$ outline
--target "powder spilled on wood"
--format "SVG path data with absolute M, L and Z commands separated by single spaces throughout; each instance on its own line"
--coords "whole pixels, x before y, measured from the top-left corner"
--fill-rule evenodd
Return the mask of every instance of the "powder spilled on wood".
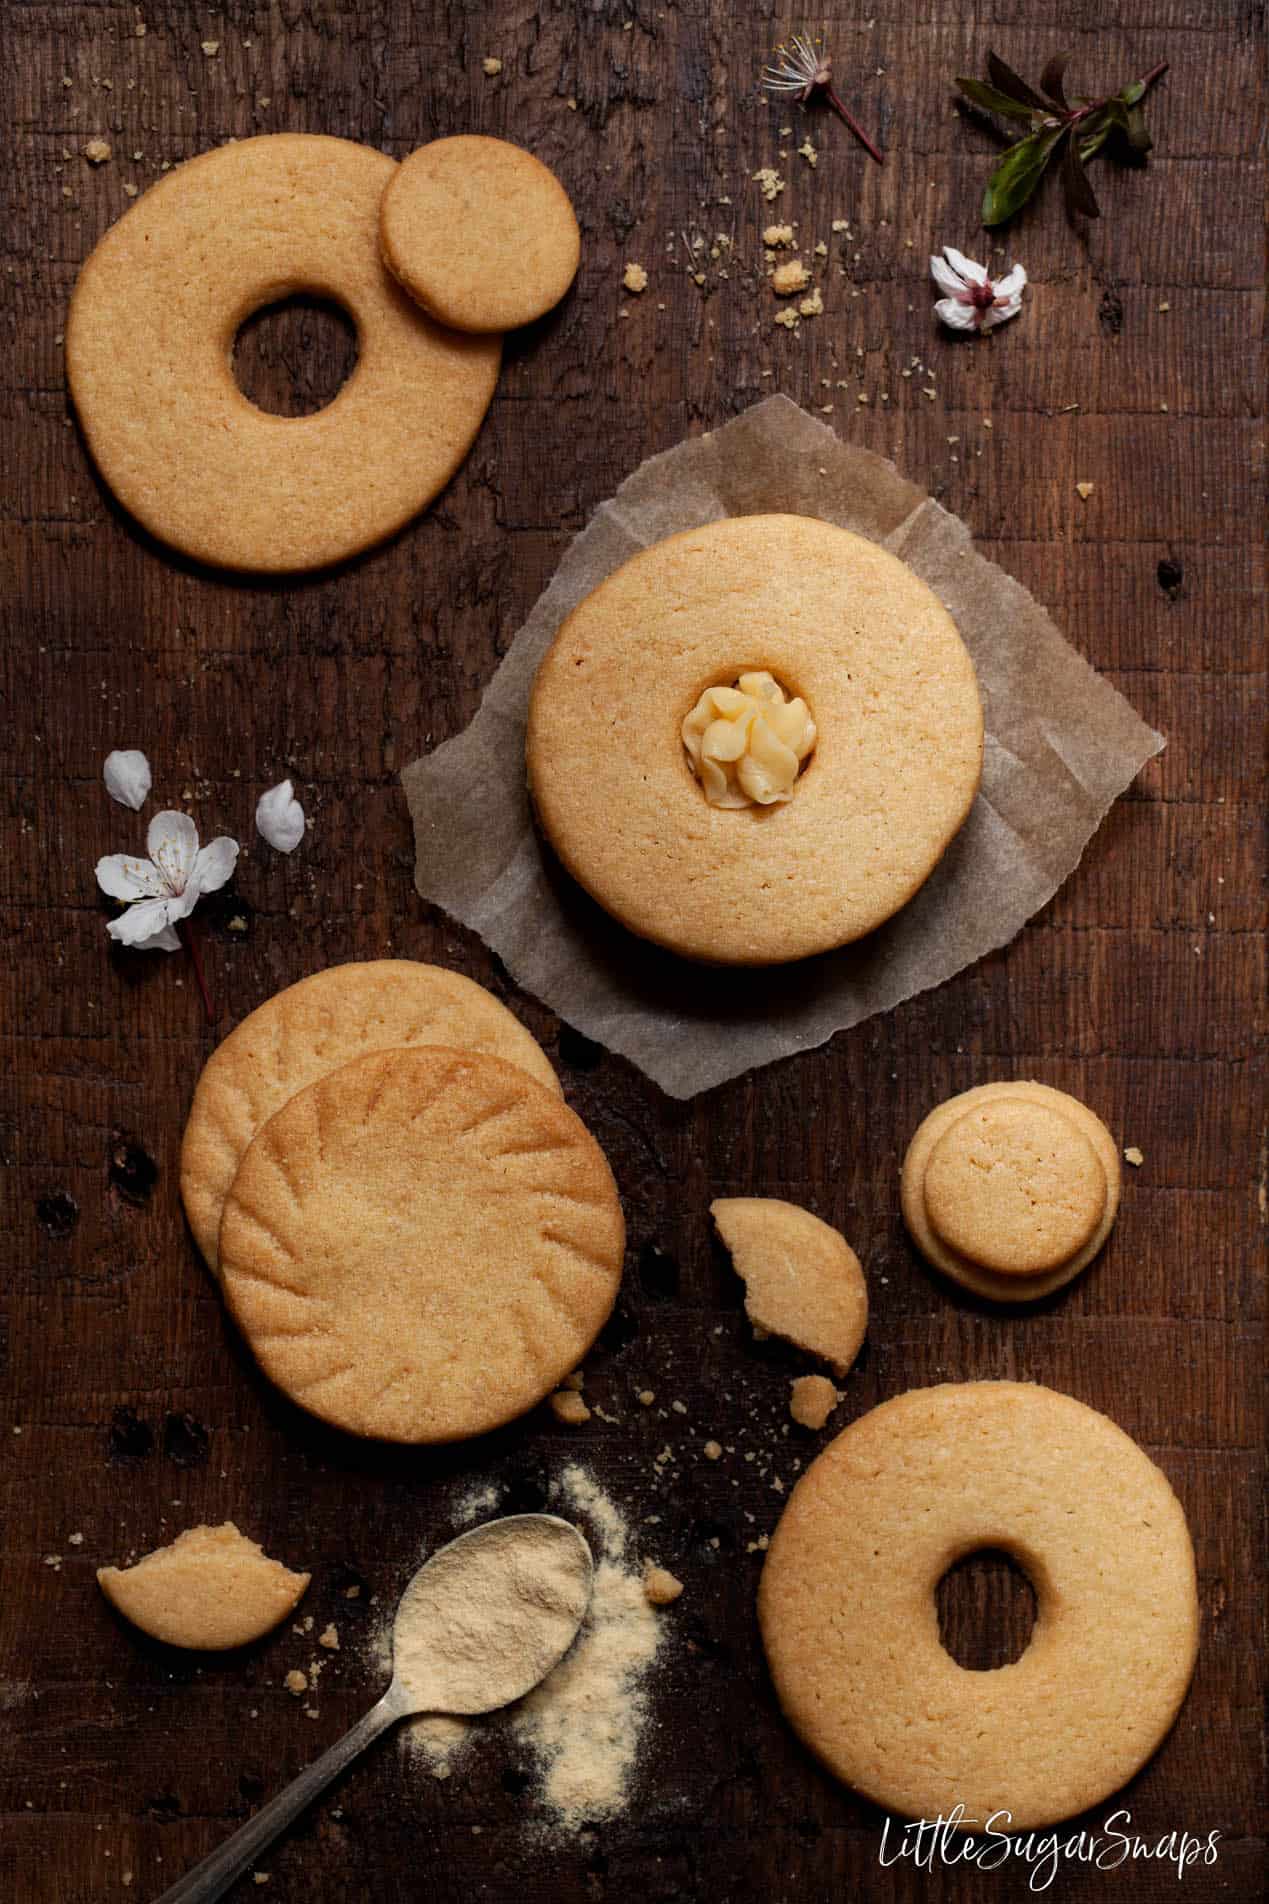
M 476 1739 L 490 1734 L 490 1746 L 506 1751 L 507 1733 L 536 1769 L 534 1796 L 542 1828 L 572 1832 L 622 1811 L 631 1798 L 641 1745 L 649 1723 L 648 1677 L 663 1642 L 666 1616 L 650 1605 L 644 1591 L 642 1565 L 630 1556 L 630 1529 L 625 1517 L 586 1470 L 575 1464 L 566 1468 L 552 1490 L 551 1509 L 577 1521 L 590 1541 L 596 1564 L 591 1602 L 578 1639 L 557 1668 L 517 1706 L 486 1721 L 424 1718 L 405 1728 L 409 1751 L 437 1778 L 453 1776 Z

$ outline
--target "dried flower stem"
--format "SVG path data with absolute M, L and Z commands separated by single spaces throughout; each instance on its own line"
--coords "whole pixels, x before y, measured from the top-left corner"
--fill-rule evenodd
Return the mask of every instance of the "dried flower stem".
M 216 1021 L 216 1014 L 212 1001 L 197 940 L 191 920 L 187 918 L 179 923 L 177 929 L 188 950 L 208 1023 L 213 1025 Z

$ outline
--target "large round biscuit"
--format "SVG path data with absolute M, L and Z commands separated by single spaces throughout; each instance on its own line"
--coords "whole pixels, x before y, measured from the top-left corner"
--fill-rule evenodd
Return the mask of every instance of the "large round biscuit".
M 206 1262 L 215 1270 L 223 1204 L 241 1161 L 255 1134 L 296 1091 L 369 1051 L 439 1045 L 485 1052 L 515 1064 L 558 1095 L 560 1087 L 548 1059 L 534 1038 L 498 1000 L 470 979 L 441 967 L 405 960 L 352 962 L 325 969 L 270 997 L 236 1027 L 213 1053 L 199 1079 L 181 1147 L 181 1193 L 193 1233 Z
M 524 1413 L 577 1366 L 612 1309 L 621 1273 L 625 1231 L 617 1191 L 603 1153 L 568 1105 L 517 1067 L 495 1057 L 435 1047 L 372 1054 L 331 1073 L 291 1098 L 252 1140 L 226 1200 L 219 1241 L 221 1278 L 230 1309 L 265 1373 L 301 1406 L 348 1432 L 400 1442 L 448 1441 L 479 1434 Z
M 74 402 L 95 462 L 119 500 L 156 537 L 202 562 L 243 571 L 285 573 L 333 564 L 387 538 L 425 506 L 449 480 L 473 441 L 495 388 L 501 356 L 498 337 L 466 337 L 434 324 L 393 281 L 378 252 L 379 203 L 396 163 L 372 148 L 331 137 L 277 133 L 229 144 L 175 168 L 151 188 L 102 238 L 79 273 L 66 326 L 67 365 Z M 253 311 L 299 292 L 331 298 L 357 325 L 358 365 L 333 401 L 316 414 L 295 419 L 269 414 L 252 405 L 236 385 L 231 362 L 237 331 Z
M 406 289 L 435 319 L 460 331 L 480 333 L 513 329 L 537 319 L 559 302 L 574 279 L 580 258 L 580 230 L 569 198 L 558 178 L 532 154 L 509 142 L 476 134 L 437 139 L 413 152 L 400 164 L 384 191 L 380 211 L 380 241 L 387 266 Z
M 566 618 L 540 667 L 530 702 L 526 753 L 531 791 L 542 826 L 565 867 L 596 900 L 634 932 L 685 956 L 723 964 L 766 964 L 796 959 L 858 939 L 896 912 L 925 881 L 970 810 L 981 772 L 983 720 L 972 662 L 950 616 L 924 582 L 883 547 L 816 519 L 768 514 L 725 519 L 659 542 L 615 571 Z M 681 724 L 707 686 L 733 683 L 746 670 L 768 670 L 788 694 L 806 699 L 818 742 L 787 803 L 731 809 L 710 806 L 694 775 L 681 738 Z
M 1064 1286 L 1090 1264 L 1106 1242 L 1118 1213 L 1122 1177 L 1118 1149 L 1108 1128 L 1090 1108 L 1066 1093 L 1033 1080 L 992 1082 L 963 1092 L 935 1107 L 922 1122 L 910 1142 L 901 1170 L 901 1207 L 909 1234 L 929 1263 L 976 1294 L 994 1301 L 1014 1303 L 1038 1300 Z M 1104 1172 L 1106 1190 L 1098 1221 L 1087 1241 L 1057 1267 L 1030 1274 L 984 1266 L 955 1250 L 936 1232 L 925 1203 L 925 1179 L 930 1159 L 941 1139 L 976 1106 L 1003 1100 L 1030 1102 L 1073 1123 L 1090 1144 Z
M 794 1729 L 834 1775 L 875 1803 L 913 1817 L 933 1818 L 963 1805 L 966 1825 L 994 1817 L 999 1830 L 1044 1826 L 1097 1804 L 1128 1780 L 1157 1748 L 1176 1717 L 1193 1671 L 1199 1635 L 1195 1564 L 1183 1510 L 1162 1472 L 1115 1423 L 1070 1397 L 1027 1383 L 980 1382 L 909 1391 L 873 1410 L 838 1436 L 797 1483 L 771 1542 L 758 1596 L 762 1636 L 779 1700 Z M 1030 1643 L 1017 1661 L 990 1672 L 962 1669 L 941 1645 L 934 1590 L 950 1565 L 982 1548 L 1004 1549 L 1023 1566 L 1036 1590 L 1037 1616 Z

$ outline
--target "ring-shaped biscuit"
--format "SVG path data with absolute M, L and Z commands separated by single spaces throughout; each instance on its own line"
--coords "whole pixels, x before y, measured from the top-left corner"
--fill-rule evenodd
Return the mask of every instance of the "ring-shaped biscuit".
M 465 336 L 436 325 L 394 282 L 378 251 L 379 202 L 396 162 L 369 147 L 336 138 L 280 133 L 231 143 L 177 167 L 152 187 L 102 238 L 80 271 L 65 329 L 72 396 L 94 461 L 118 500 L 157 538 L 203 563 L 246 572 L 292 573 L 337 563 L 391 536 L 439 492 L 465 457 L 495 390 L 500 358 L 500 338 Z M 356 326 L 359 355 L 352 374 L 329 406 L 307 417 L 284 417 L 260 411 L 237 387 L 231 362 L 238 329 L 256 310 L 300 292 L 329 298 L 348 311 Z
M 1121 1191 L 1121 1172 L 1118 1148 L 1109 1130 L 1096 1114 L 1071 1095 L 1033 1080 L 992 1082 L 972 1089 L 943 1102 L 930 1112 L 914 1134 L 901 1167 L 901 1209 L 909 1233 L 924 1257 L 933 1266 L 981 1297 L 1006 1304 L 1036 1301 L 1061 1288 L 1087 1267 L 1105 1244 L 1117 1216 Z M 1007 1274 L 986 1267 L 953 1250 L 934 1230 L 924 1200 L 925 1173 L 933 1150 L 945 1133 L 979 1103 L 1004 1098 L 1033 1101 L 1075 1123 L 1090 1143 L 1105 1173 L 1106 1194 L 1101 1216 L 1088 1241 L 1065 1262 L 1051 1270 L 1029 1275 Z
M 817 519 L 766 514 L 713 522 L 655 544 L 614 571 L 564 621 L 538 671 L 528 717 L 527 762 L 532 797 L 544 831 L 568 872 L 628 929 L 679 954 L 720 965 L 764 965 L 801 958 L 858 939 L 898 911 L 926 880 L 970 810 L 980 779 L 984 725 L 973 665 L 950 615 L 914 572 L 878 544 Z M 786 694 L 804 698 L 818 735 L 814 749 L 784 803 L 727 808 L 709 804 L 687 758 L 681 726 L 704 691 L 753 670 L 768 670 Z
M 944 1385 L 902 1394 L 872 1410 L 835 1439 L 796 1485 L 771 1542 L 760 1585 L 758 1616 L 779 1703 L 796 1732 L 836 1777 L 875 1803 L 911 1817 L 930 1818 L 964 1807 L 963 1821 L 1017 1830 L 1053 1823 L 1096 1804 L 1125 1783 L 1159 1747 L 1183 1701 L 1197 1656 L 1198 1616 L 1194 1555 L 1183 1511 L 1164 1474 L 1114 1422 L 1074 1399 L 1040 1386 L 1002 1381 Z M 1030 1641 L 1018 1660 L 994 1670 L 972 1671 L 959 1666 L 941 1645 L 935 1592 L 948 1567 L 984 1548 L 1005 1550 L 1026 1570 L 1035 1590 L 1037 1615 Z

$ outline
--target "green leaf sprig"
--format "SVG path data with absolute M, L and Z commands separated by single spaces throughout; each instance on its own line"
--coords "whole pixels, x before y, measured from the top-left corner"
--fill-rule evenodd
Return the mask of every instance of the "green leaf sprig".
M 1004 224 L 1030 199 L 1050 162 L 1059 157 L 1067 208 L 1090 218 L 1099 216 L 1098 204 L 1084 168 L 1087 162 L 1115 135 L 1134 155 L 1143 156 L 1152 147 L 1141 103 L 1147 90 L 1168 68 L 1162 61 L 1142 78 L 1103 98 L 1067 98 L 1064 83 L 1069 54 L 1058 54 L 1046 64 L 1037 92 L 993 52 L 987 52 L 987 82 L 958 76 L 957 87 L 974 106 L 1006 119 L 1025 121 L 1031 129 L 1008 149 L 987 184 L 982 205 L 982 224 L 988 228 Z

